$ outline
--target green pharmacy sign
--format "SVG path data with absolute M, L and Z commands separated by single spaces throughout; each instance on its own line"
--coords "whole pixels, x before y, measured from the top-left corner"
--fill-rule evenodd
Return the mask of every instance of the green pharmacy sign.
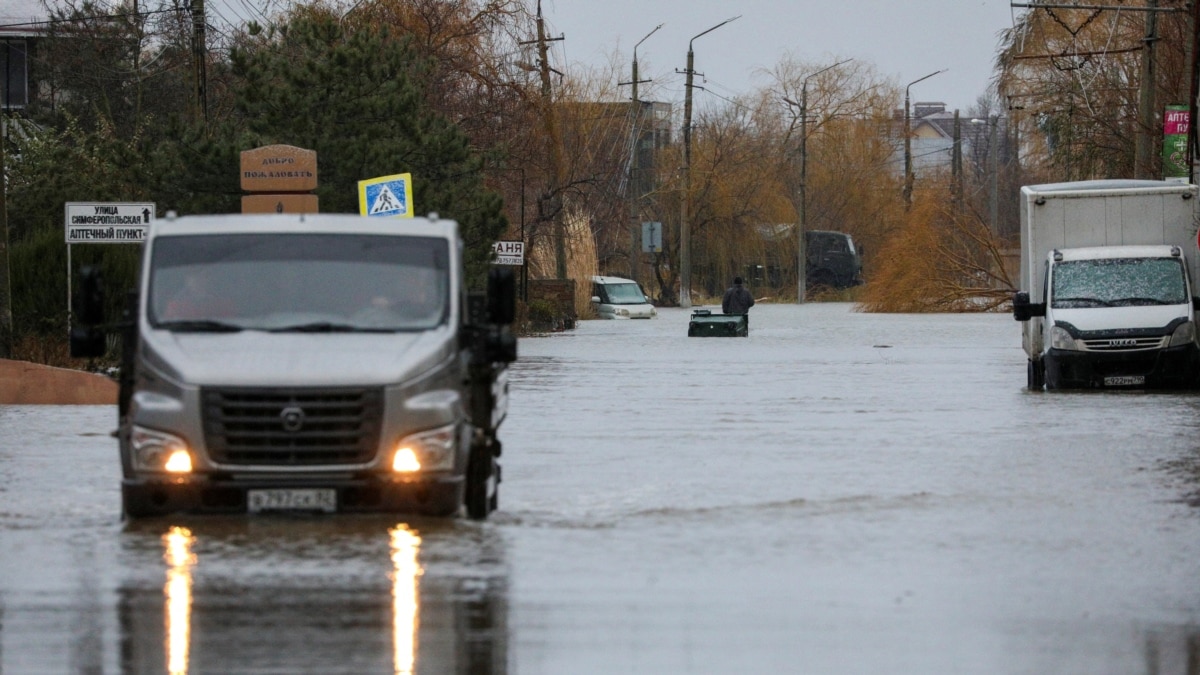
M 1165 180 L 1189 179 L 1189 169 L 1187 163 L 1187 151 L 1190 122 L 1190 113 L 1187 105 L 1170 105 L 1165 108 L 1163 120 L 1164 124 L 1163 167 L 1163 176 Z

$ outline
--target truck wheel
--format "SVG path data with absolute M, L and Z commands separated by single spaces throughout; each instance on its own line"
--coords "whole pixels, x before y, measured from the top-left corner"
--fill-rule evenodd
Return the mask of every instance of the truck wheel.
M 489 479 L 492 477 L 494 460 L 490 451 L 486 446 L 476 445 L 472 447 L 466 475 L 465 502 L 468 517 L 475 520 L 485 520 L 491 509 L 491 500 L 488 494 Z
M 1040 360 L 1036 361 L 1031 360 L 1027 362 L 1027 386 L 1032 391 L 1042 391 L 1045 384 L 1045 367 L 1044 362 Z

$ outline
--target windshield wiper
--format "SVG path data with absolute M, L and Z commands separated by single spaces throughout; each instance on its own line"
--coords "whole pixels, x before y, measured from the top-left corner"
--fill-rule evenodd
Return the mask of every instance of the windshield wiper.
M 1116 305 L 1162 305 L 1183 304 L 1183 301 L 1177 303 L 1164 300 L 1159 298 L 1145 297 L 1136 297 L 1136 296 L 1113 300 L 1111 304 Z
M 321 321 L 274 328 L 270 329 L 269 332 L 298 332 L 317 333 L 350 332 L 389 333 L 395 329 L 366 327 L 349 324 Z
M 1056 297 L 1053 301 L 1056 307 L 1060 303 L 1086 303 L 1094 306 L 1096 305 L 1109 307 L 1114 306 L 1112 302 L 1107 301 L 1092 297 Z
M 214 320 L 205 319 L 203 320 L 177 320 L 160 322 L 157 326 L 158 328 L 177 332 L 239 332 L 245 329 L 241 326 L 225 322 Z

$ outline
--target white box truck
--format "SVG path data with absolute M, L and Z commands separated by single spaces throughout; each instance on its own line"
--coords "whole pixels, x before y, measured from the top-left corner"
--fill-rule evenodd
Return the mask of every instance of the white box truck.
M 104 354 L 106 333 L 119 331 L 122 338 L 117 436 L 122 470 L 123 513 L 129 518 L 171 513 L 238 513 L 268 511 L 389 512 L 484 517 L 496 507 L 500 446 L 496 433 L 507 407 L 507 364 L 516 359 L 516 341 L 510 331 L 516 297 L 511 273 L 492 267 L 487 294 L 467 292 L 458 224 L 438 217 L 402 219 L 330 214 L 172 216 L 153 222 L 143 245 L 138 289 L 129 296 L 123 321 L 105 323 L 101 280 L 93 269 L 83 270 L 71 350 L 78 357 Z
M 1028 357 L 1027 384 L 1031 390 L 1067 388 L 1153 388 L 1194 386 L 1200 374 L 1200 348 L 1197 341 L 1195 284 L 1200 280 L 1197 256 L 1196 185 L 1142 180 L 1096 180 L 1022 187 L 1021 196 L 1020 290 L 1013 300 L 1014 318 L 1022 323 L 1022 344 Z

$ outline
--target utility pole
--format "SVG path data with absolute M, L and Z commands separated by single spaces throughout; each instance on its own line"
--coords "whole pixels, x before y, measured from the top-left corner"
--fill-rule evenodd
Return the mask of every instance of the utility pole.
M 952 170 L 952 181 L 951 185 L 952 201 L 956 209 L 961 207 L 963 199 L 963 177 L 962 154 L 962 137 L 961 122 L 959 110 L 955 108 L 953 127 L 953 150 L 951 166 Z
M 542 11 L 541 0 L 538 0 L 536 21 L 542 101 L 544 109 L 543 120 L 547 140 L 551 174 L 547 192 L 547 202 L 553 222 L 556 263 L 556 279 L 567 279 L 565 229 L 561 190 L 563 172 L 562 167 L 562 155 L 555 110 L 553 105 L 547 42 Z
M 797 301 L 800 305 L 806 301 L 806 263 L 805 234 L 807 227 L 806 213 L 807 195 L 807 109 L 807 85 L 809 80 L 829 70 L 854 60 L 846 59 L 810 74 L 802 80 L 801 100 L 798 106 L 800 110 L 800 151 L 799 183 L 796 207 L 798 216 L 797 225 Z M 791 105 L 798 105 L 793 101 L 784 97 L 785 102 Z
M 1135 140 L 1135 178 L 1142 179 L 1157 178 L 1153 175 L 1154 157 L 1155 153 L 1152 143 L 1156 121 L 1155 87 L 1156 71 L 1155 47 L 1158 40 L 1157 31 L 1157 13 L 1158 0 L 1147 0 L 1147 11 L 1145 17 L 1145 34 L 1142 57 L 1141 81 L 1139 91 L 1139 112 Z
M 10 264 L 7 207 L 6 153 L 9 102 L 7 97 L 11 96 L 11 89 L 5 88 L 5 110 L 0 116 L 0 358 L 11 359 L 13 346 L 13 317 L 12 313 Z
M 206 87 L 206 22 L 204 0 L 192 0 L 193 42 L 194 79 L 197 117 L 207 124 L 208 117 Z
M 692 95 L 694 71 L 694 57 L 693 42 L 698 38 L 714 30 L 739 18 L 738 15 L 711 27 L 691 38 L 687 55 L 684 118 L 684 147 L 682 173 L 683 185 L 681 200 L 680 247 L 680 289 L 679 306 L 686 309 L 691 307 L 690 289 L 691 279 L 691 264 L 689 206 L 691 187 L 690 164 L 691 140 Z
M 631 243 L 629 269 L 629 278 L 636 282 L 639 281 L 641 250 L 640 200 L 641 192 L 639 181 L 639 153 L 643 115 L 642 104 L 638 96 L 638 83 L 650 81 L 639 79 L 637 52 L 638 46 L 666 24 L 660 24 L 633 46 L 631 89 L 631 105 L 632 133 L 628 181 L 628 193 L 631 228 Z
M 992 236 L 999 236 L 998 208 L 999 204 L 998 190 L 999 172 L 999 150 L 997 140 L 997 130 L 1000 118 L 998 114 L 990 117 L 989 148 L 989 162 L 991 170 L 989 204 L 989 216 Z
M 1198 136 L 1196 128 L 1200 95 L 1200 65 L 1197 61 L 1200 57 L 1200 2 L 1192 2 L 1189 25 L 1191 38 L 1186 51 L 1187 56 L 1186 61 L 1190 76 L 1189 96 L 1188 101 L 1190 114 L 1189 119 L 1189 136 L 1187 158 L 1187 162 L 1189 173 L 1188 182 L 1194 182 L 1196 178 L 1194 165 L 1200 155 L 1197 151 Z

